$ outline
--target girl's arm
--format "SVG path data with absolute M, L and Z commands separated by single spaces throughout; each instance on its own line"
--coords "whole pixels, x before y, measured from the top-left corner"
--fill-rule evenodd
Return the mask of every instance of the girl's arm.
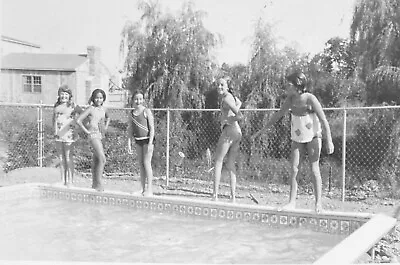
M 289 97 L 287 97 L 284 102 L 281 106 L 279 110 L 273 114 L 269 121 L 268 121 L 266 125 L 266 129 L 267 129 L 277 122 L 279 120 L 288 112 L 291 107 L 291 98 Z
M 237 97 L 235 101 L 235 99 L 233 95 L 229 94 L 224 100 L 227 105 L 228 105 L 230 109 L 235 115 L 236 116 L 232 116 L 228 117 L 228 119 L 229 123 L 230 123 L 241 120 L 243 117 L 243 116 L 240 111 L 241 104 L 242 104 L 240 100 Z
M 54 135 L 57 135 L 58 134 L 58 130 L 56 122 L 56 117 L 54 116 L 56 116 L 55 112 L 55 108 L 54 107 L 53 113 L 52 122 L 54 130 Z
M 287 97 L 279 110 L 272 115 L 272 116 L 265 126 L 265 130 L 266 128 L 267 130 L 280 119 L 288 112 L 291 107 L 291 98 L 289 97 Z M 252 139 L 256 138 L 257 136 L 261 134 L 264 130 L 262 129 L 251 136 Z
M 108 114 L 107 109 L 105 109 L 105 128 L 104 126 L 105 131 L 107 130 L 110 123 L 110 119 L 111 120 Z
M 83 124 L 83 120 L 90 114 L 92 110 L 92 106 L 89 106 L 78 118 L 76 121 L 77 123 L 82 129 L 86 134 L 90 134 L 90 133 L 87 129 Z
M 334 146 L 332 140 L 331 132 L 329 124 L 327 120 L 324 112 L 320 103 L 316 97 L 313 95 L 311 93 L 309 99 L 315 112 L 317 116 L 321 122 L 324 128 L 324 132 L 325 138 L 327 141 L 327 153 L 330 154 L 334 152 Z
M 145 109 L 146 113 L 148 122 L 149 130 L 149 145 L 152 144 L 153 144 L 155 134 L 154 121 L 154 117 L 150 109 L 147 108 Z
M 128 110 L 128 123 L 127 130 L 128 136 L 128 140 L 132 140 L 131 139 L 133 136 L 133 124 L 132 124 L 133 122 L 130 116 L 130 110 Z
M 72 116 L 80 115 L 83 111 L 83 110 L 79 105 L 75 105 L 74 109 L 72 113 Z
M 242 103 L 240 100 L 241 99 L 236 98 L 236 99 L 235 103 L 238 109 L 238 112 L 240 110 Z
M 134 153 L 132 151 L 132 144 L 133 132 L 132 121 L 130 117 L 129 116 L 129 112 L 128 114 L 128 126 L 127 131 L 128 135 L 127 136 L 128 140 L 127 145 L 128 149 L 128 153 L 130 154 Z

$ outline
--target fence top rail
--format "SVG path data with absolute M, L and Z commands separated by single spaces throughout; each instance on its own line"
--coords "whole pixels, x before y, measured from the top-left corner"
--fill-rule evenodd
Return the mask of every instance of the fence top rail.
M 325 110 L 356 110 L 389 109 L 400 109 L 400 105 L 394 105 L 390 106 L 375 106 L 353 107 L 332 107 L 322 108 Z M 8 106 L 31 107 L 55 107 L 51 104 L 31 103 L 18 103 L 4 102 L 0 102 L 0 106 Z M 177 108 L 151 108 L 151 110 L 156 111 L 200 111 L 198 112 L 207 111 L 220 111 L 220 109 L 199 109 Z M 241 109 L 242 112 L 249 111 L 276 111 L 280 109 L 276 108 L 250 108 L 248 109 Z M 126 108 L 105 105 L 106 108 L 110 109 L 125 110 L 130 110 L 134 108 Z M 83 107 L 88 107 L 88 105 L 80 105 Z
M 41 107 L 46 106 L 48 105 L 37 103 L 39 104 L 29 103 L 8 103 L 0 102 L 0 106 L 9 106 L 26 107 Z M 49 105 L 47 106 L 52 106 L 53 108 L 53 105 Z

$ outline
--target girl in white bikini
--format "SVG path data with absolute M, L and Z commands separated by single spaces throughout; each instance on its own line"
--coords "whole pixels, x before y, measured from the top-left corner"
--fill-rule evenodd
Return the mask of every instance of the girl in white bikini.
M 222 131 L 217 145 L 215 163 L 214 189 L 212 197 L 216 202 L 218 199 L 218 193 L 224 157 L 227 155 L 226 167 L 230 176 L 231 196 L 231 201 L 235 203 L 236 177 L 235 161 L 239 150 L 239 146 L 242 134 L 238 121 L 242 118 L 242 116 L 239 110 L 241 106 L 241 101 L 233 95 L 232 91 L 228 86 L 227 81 L 224 77 L 218 80 L 218 92 L 221 98 L 221 123 Z
M 315 210 L 318 214 L 322 209 L 321 197 L 322 189 L 322 185 L 319 162 L 322 143 L 322 132 L 324 132 L 324 138 L 326 141 L 327 154 L 331 154 L 334 150 L 334 146 L 332 142 L 330 127 L 320 103 L 314 95 L 306 91 L 306 77 L 303 73 L 295 72 L 287 77 L 290 86 L 286 89 L 287 97 L 285 101 L 278 112 L 274 113 L 270 120 L 266 125 L 267 129 L 291 110 L 291 137 L 292 141 L 291 148 L 291 181 L 290 198 L 289 203 L 281 209 L 291 209 L 295 208 L 298 187 L 297 178 L 300 162 L 303 158 L 306 150 L 307 152 L 313 177 L 315 201 Z M 321 122 L 324 129 L 321 128 Z
M 110 122 L 110 119 L 105 108 L 104 109 L 103 104 L 106 99 L 106 95 L 104 91 L 100 89 L 95 89 L 92 94 L 89 102 L 92 104 L 78 117 L 77 122 L 85 133 L 87 133 L 89 137 L 89 140 L 94 150 L 93 154 L 92 171 L 92 188 L 98 191 L 103 191 L 104 189 L 101 180 L 104 170 L 106 159 L 103 147 L 102 140 Z M 88 116 L 89 122 L 87 129 L 83 124 L 83 120 Z

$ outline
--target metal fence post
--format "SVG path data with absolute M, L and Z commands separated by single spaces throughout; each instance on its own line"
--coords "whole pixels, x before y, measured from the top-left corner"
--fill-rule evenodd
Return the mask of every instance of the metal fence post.
M 169 162 L 170 158 L 169 155 L 170 147 L 169 149 L 170 143 L 170 110 L 171 109 L 167 108 L 167 128 L 166 151 L 166 184 L 168 187 L 169 183 Z
M 37 109 L 37 138 L 38 136 L 37 141 L 38 145 L 37 146 L 37 155 L 38 165 L 39 167 L 43 167 L 43 159 L 44 153 L 43 148 L 44 150 L 43 135 L 43 104 L 41 100 L 40 103 Z
M 345 199 L 345 180 L 346 162 L 346 125 L 347 113 L 346 108 L 343 108 L 343 129 L 342 148 L 342 197 L 341 199 L 343 203 Z

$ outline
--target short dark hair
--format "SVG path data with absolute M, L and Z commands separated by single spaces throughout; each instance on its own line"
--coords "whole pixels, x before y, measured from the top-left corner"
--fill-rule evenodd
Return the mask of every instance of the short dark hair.
M 101 93 L 103 97 L 103 102 L 106 101 L 106 93 L 101 89 L 95 89 L 92 93 L 90 98 L 89 100 L 89 104 L 92 103 L 94 104 L 94 100 L 95 96 L 99 93 Z
M 132 98 L 136 97 L 135 96 L 135 95 L 140 94 L 142 94 L 144 97 L 144 92 L 140 89 L 135 89 L 132 94 Z
M 300 92 L 304 93 L 306 90 L 307 79 L 304 73 L 300 72 L 295 72 L 291 74 L 285 78 L 299 90 L 299 92 Z

